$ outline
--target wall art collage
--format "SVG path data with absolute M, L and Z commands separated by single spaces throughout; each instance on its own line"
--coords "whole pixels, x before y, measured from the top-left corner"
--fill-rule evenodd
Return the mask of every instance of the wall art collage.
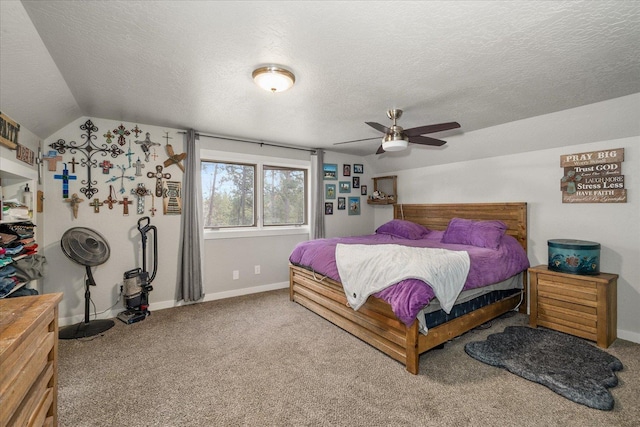
M 368 192 L 367 185 L 361 185 L 361 176 L 364 172 L 363 164 L 343 164 L 341 174 L 342 179 L 339 179 L 340 176 L 337 164 L 323 164 L 323 177 L 325 181 L 337 181 L 337 183 L 325 183 L 325 215 L 333 215 L 335 202 L 337 211 L 347 211 L 349 215 L 360 215 L 361 209 L 361 196 L 367 196 Z M 360 194 L 354 197 L 353 193 Z
M 164 152 L 155 148 L 163 146 L 149 132 L 145 132 L 136 125 L 129 129 L 122 123 L 116 128 L 100 132 L 90 119 L 80 126 L 80 142 L 59 139 L 48 146 L 52 149 L 37 159 L 39 171 L 44 161 L 48 161 L 48 170 L 54 173 L 54 179 L 61 181 L 63 200 L 71 208 L 74 218 L 78 218 L 81 206 L 85 205 L 96 214 L 108 209 L 113 210 L 121 206 L 123 216 L 129 216 L 131 204 L 137 215 L 144 215 L 147 211 L 151 216 L 155 216 L 156 209 L 156 199 L 162 199 L 163 215 L 180 215 L 182 210 L 181 181 L 172 180 L 172 174 L 179 170 L 184 172 L 183 161 L 186 157 L 186 153 L 176 154 L 170 142 L 169 132 L 164 132 Z M 150 196 L 151 204 L 144 203 Z M 107 193 L 101 197 L 99 193 Z M 71 190 L 77 186 L 77 191 Z

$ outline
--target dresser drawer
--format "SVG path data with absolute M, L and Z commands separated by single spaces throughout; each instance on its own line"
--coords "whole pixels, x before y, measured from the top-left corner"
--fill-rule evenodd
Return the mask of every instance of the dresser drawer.
M 40 426 L 44 425 L 53 397 L 53 389 L 48 386 L 50 381 L 53 376 L 53 362 L 48 362 L 40 376 L 36 380 L 25 398 L 17 409 L 8 425 L 23 426 L 23 425 L 34 426 Z

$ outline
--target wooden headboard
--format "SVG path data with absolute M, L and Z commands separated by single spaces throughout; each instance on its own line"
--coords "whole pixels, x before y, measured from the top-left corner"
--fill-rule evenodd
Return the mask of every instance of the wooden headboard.
M 451 218 L 461 218 L 473 220 L 501 220 L 508 226 L 506 233 L 516 238 L 526 251 L 527 247 L 527 202 L 510 202 L 508 203 L 480 203 L 458 204 L 394 204 L 394 218 L 408 220 L 425 226 L 434 230 L 445 230 Z

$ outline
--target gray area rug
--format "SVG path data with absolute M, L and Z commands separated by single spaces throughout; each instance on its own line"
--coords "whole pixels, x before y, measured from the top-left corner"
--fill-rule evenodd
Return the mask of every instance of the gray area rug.
M 465 345 L 465 351 L 472 357 L 484 363 L 505 369 L 528 380 L 542 384 L 560 395 L 577 403 L 601 410 L 613 410 L 615 400 L 608 389 L 619 384 L 615 372 L 624 369 L 620 360 L 580 338 L 552 330 L 519 326 L 509 326 L 501 333 L 489 335 L 485 341 L 470 342 Z

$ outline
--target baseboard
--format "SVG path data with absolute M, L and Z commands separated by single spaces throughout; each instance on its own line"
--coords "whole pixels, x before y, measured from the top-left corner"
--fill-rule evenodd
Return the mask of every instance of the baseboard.
M 640 344 L 640 333 L 617 329 L 617 337 L 625 340 Z
M 171 301 L 151 302 L 149 308 L 151 312 L 159 310 L 204 302 L 217 300 L 258 293 L 287 288 L 289 287 L 289 281 L 253 287 L 214 293 L 206 294 L 202 300 L 197 302 Z M 84 314 L 63 318 L 59 318 L 59 327 L 70 325 L 84 321 Z M 116 309 L 110 310 L 103 313 L 96 318 L 103 319 L 115 318 L 117 314 L 124 310 L 124 307 L 119 307 Z M 92 313 L 91 320 L 95 319 Z

